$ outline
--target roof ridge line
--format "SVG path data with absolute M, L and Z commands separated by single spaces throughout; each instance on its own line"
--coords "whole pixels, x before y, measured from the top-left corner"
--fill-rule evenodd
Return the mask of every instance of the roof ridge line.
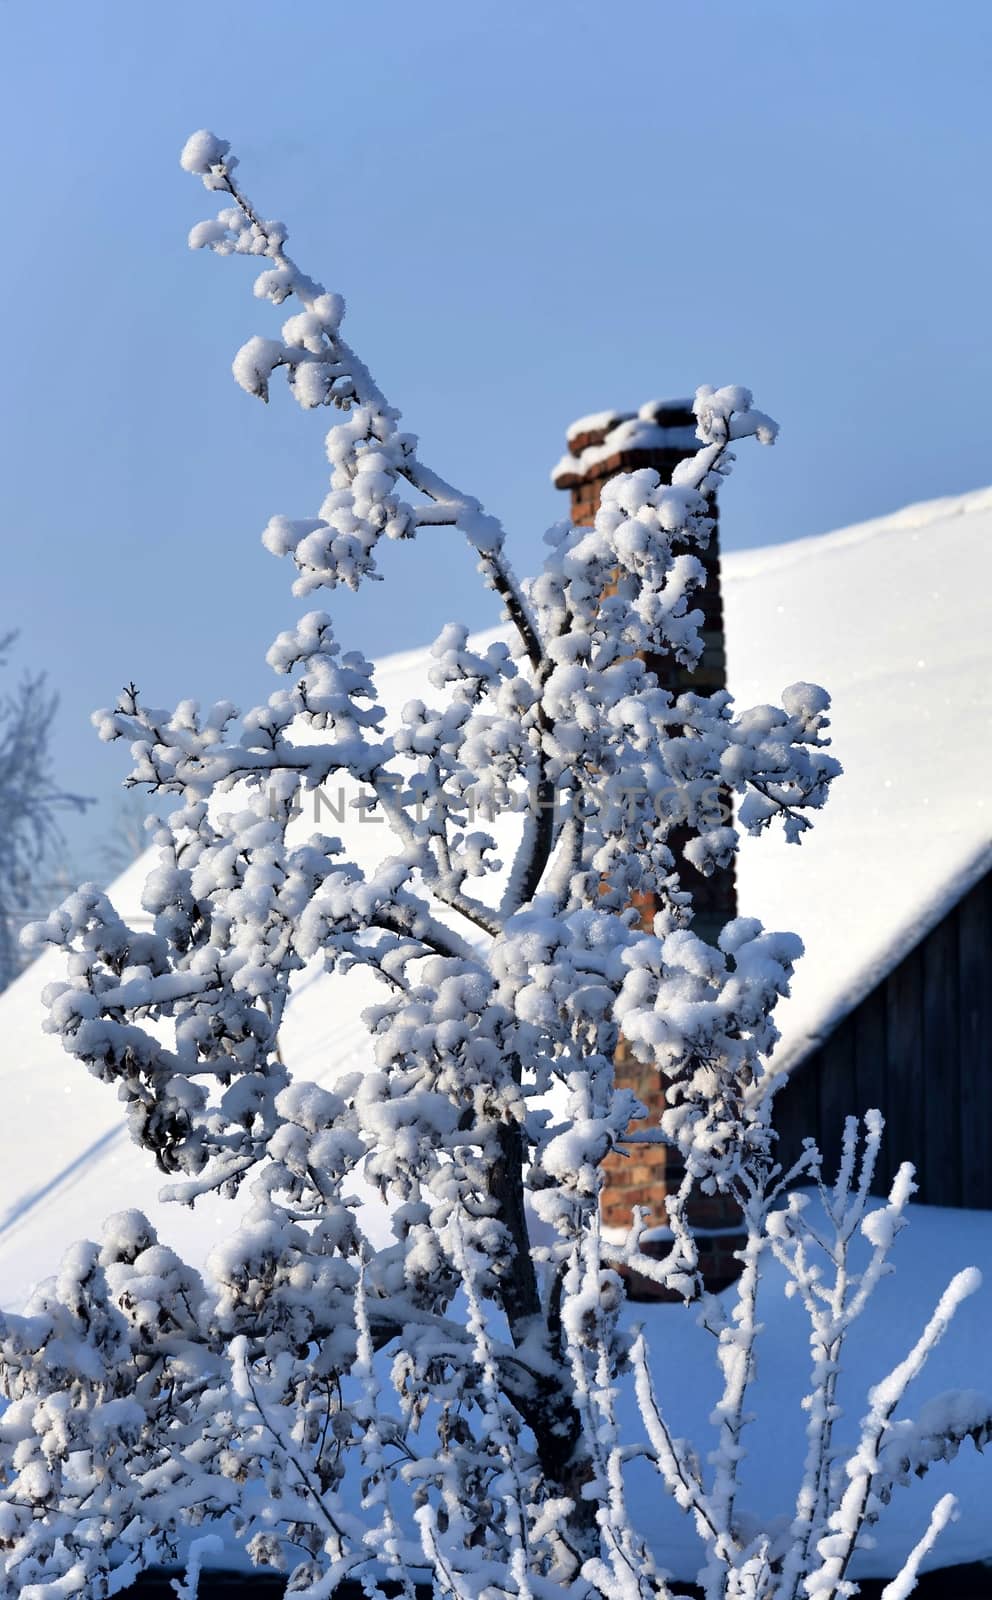
M 911 503 L 897 511 L 839 528 L 779 542 L 722 551 L 721 559 L 725 573 L 736 581 L 765 576 L 768 571 L 786 566 L 813 553 L 814 547 L 836 548 L 863 543 L 878 537 L 915 531 L 942 521 L 992 509 L 992 485 L 953 496 L 947 496 Z

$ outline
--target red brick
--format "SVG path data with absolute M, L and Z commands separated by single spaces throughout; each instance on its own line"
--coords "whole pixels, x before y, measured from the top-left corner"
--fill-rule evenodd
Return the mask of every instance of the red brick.
M 628 1226 L 633 1205 L 650 1207 L 654 1224 L 665 1221 L 664 1195 L 679 1186 L 684 1172 L 680 1159 L 663 1147 L 630 1147 L 628 1155 L 610 1155 L 604 1164 L 605 1183 L 601 1205 L 604 1221 L 611 1226 Z M 720 593 L 718 540 L 716 532 L 702 558 L 709 572 L 707 587 L 693 602 L 704 613 L 703 657 L 692 673 L 666 658 L 647 660 L 662 686 L 677 694 L 688 689 L 705 694 L 726 686 L 726 668 L 722 602 Z M 675 465 L 689 453 L 672 449 L 619 451 L 583 475 L 577 464 L 559 478 L 559 486 L 570 491 L 573 523 L 586 526 L 594 522 L 604 483 L 617 472 L 652 467 L 668 482 Z M 713 938 L 719 926 L 736 914 L 735 878 L 732 868 L 705 879 L 680 858 L 679 869 L 683 884 L 693 892 L 697 929 L 703 937 Z M 665 1106 L 664 1087 L 655 1075 L 634 1060 L 621 1042 L 616 1061 L 618 1082 L 631 1088 L 648 1108 L 651 1119 L 656 1122 Z M 689 1207 L 690 1225 L 699 1228 L 736 1226 L 739 1213 L 725 1197 L 694 1196 Z M 734 1237 L 721 1242 L 706 1239 L 704 1277 L 731 1281 L 741 1268 L 733 1259 Z M 685 426 L 688 419 L 683 407 L 672 403 L 656 407 L 655 416 L 662 426 Z M 584 448 L 602 443 L 606 431 L 591 428 L 571 441 L 570 452 L 576 459 Z M 648 896 L 635 897 L 642 927 L 650 929 L 655 908 Z M 672 1298 L 634 1274 L 630 1287 L 648 1298 Z M 677 828 L 669 838 L 678 857 L 687 839 Z M 729 806 L 729 795 L 720 799 Z

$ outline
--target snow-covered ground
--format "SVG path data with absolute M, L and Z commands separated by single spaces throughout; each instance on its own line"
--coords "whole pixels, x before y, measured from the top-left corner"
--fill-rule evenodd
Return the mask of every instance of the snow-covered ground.
M 783 686 L 801 678 L 824 683 L 834 695 L 834 734 L 846 773 L 802 848 L 787 847 L 776 837 L 745 841 L 739 863 L 740 910 L 801 934 L 808 950 L 782 1014 L 782 1062 L 794 1059 L 897 961 L 992 860 L 991 773 L 984 695 L 992 652 L 985 616 L 992 533 L 992 490 L 916 507 L 858 528 L 725 557 L 724 585 L 731 686 L 741 706 L 777 699 Z M 230 1206 L 209 1201 L 190 1211 L 157 1203 L 158 1177 L 145 1154 L 129 1143 L 115 1098 L 41 1032 L 41 989 L 62 970 L 55 952 L 36 963 L 0 999 L 0 1304 L 14 1308 L 73 1238 L 95 1234 L 108 1211 L 138 1205 L 152 1216 L 167 1241 L 199 1263 L 229 1224 Z M 954 1269 L 974 1262 L 992 1269 L 992 1215 L 915 1208 L 913 1226 L 896 1247 L 897 1276 L 884 1284 L 865 1322 L 848 1380 L 849 1416 L 858 1419 L 867 1386 L 899 1356 Z M 787 1494 L 801 1456 L 803 1347 L 790 1328 L 796 1312 L 773 1277 L 766 1289 L 761 1423 L 751 1443 L 749 1491 L 756 1511 L 789 1510 Z M 308 975 L 298 984 L 283 1032 L 285 1057 L 297 1074 L 326 1083 L 365 1058 L 361 1011 L 373 994 L 370 980 L 358 970 L 346 980 Z M 963 1517 L 939 1543 L 938 1563 L 992 1554 L 992 1469 L 969 1453 L 901 1496 L 864 1571 L 892 1572 L 894 1556 L 918 1538 L 935 1495 L 949 1487 L 962 1497 Z M 680 1306 L 645 1309 L 659 1390 L 677 1429 L 699 1440 L 713 1396 L 712 1341 Z M 992 1393 L 992 1343 L 988 1336 L 992 1289 L 970 1304 L 928 1371 L 917 1398 L 961 1383 Z M 691 1529 L 646 1471 L 634 1473 L 641 1520 L 672 1570 L 689 1574 L 696 1566 Z M 412 652 L 381 663 L 379 688 L 387 704 L 429 694 L 427 652 Z M 344 836 L 353 859 L 374 859 L 382 830 L 353 812 L 341 824 L 323 815 L 322 826 Z M 125 916 L 138 919 L 145 864 L 139 861 L 120 878 L 111 895 Z M 386 1217 L 368 1209 L 372 1237 L 385 1236 Z
M 869 1387 L 888 1374 L 920 1334 L 953 1273 L 968 1265 L 984 1265 L 986 1283 L 962 1309 L 898 1413 L 915 1415 L 925 1402 L 951 1389 L 968 1389 L 992 1396 L 992 1213 L 913 1205 L 909 1222 L 893 1249 L 894 1275 L 884 1279 L 848 1338 L 838 1399 L 844 1413 L 835 1435 L 837 1442 L 853 1447 Z M 804 1453 L 806 1415 L 799 1405 L 809 1386 L 808 1350 L 804 1343 L 805 1314 L 795 1300 L 785 1298 L 783 1271 L 771 1263 L 759 1296 L 758 1317 L 764 1329 L 759 1342 L 758 1378 L 750 1393 L 748 1409 L 756 1416 L 743 1441 L 747 1454 L 739 1509 L 764 1527 L 793 1510 Z M 959 1498 L 960 1518 L 943 1533 L 926 1567 L 937 1567 L 992 1557 L 992 1451 L 981 1454 L 967 1440 L 954 1462 L 935 1465 L 926 1477 L 896 1491 L 875 1532 L 876 1548 L 859 1552 L 854 1575 L 891 1577 L 925 1529 L 934 1503 L 948 1491 Z M 642 1322 L 648 1338 L 656 1394 L 674 1434 L 692 1440 L 703 1459 L 717 1437 L 706 1421 L 719 1396 L 713 1337 L 696 1326 L 692 1312 L 680 1306 L 627 1307 L 626 1322 Z M 666 1496 L 659 1478 L 645 1461 L 630 1466 L 631 1504 L 636 1522 L 667 1567 L 679 1577 L 690 1576 L 698 1565 L 698 1546 L 689 1521 Z M 620 1411 L 624 1441 L 642 1437 L 642 1427 L 629 1383 L 621 1388 Z

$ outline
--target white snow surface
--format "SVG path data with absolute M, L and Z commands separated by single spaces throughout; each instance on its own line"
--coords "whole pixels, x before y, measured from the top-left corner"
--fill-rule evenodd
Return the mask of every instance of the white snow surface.
M 835 750 L 847 769 L 802 847 L 787 847 L 778 835 L 744 840 L 738 868 L 740 910 L 772 927 L 799 931 L 808 949 L 781 1015 L 781 1062 L 795 1061 L 878 981 L 992 862 L 992 765 L 984 697 L 992 655 L 985 613 L 991 582 L 992 493 L 991 489 L 922 505 L 836 533 L 725 556 L 723 566 L 730 684 L 740 707 L 777 700 L 784 686 L 801 678 L 823 683 L 832 693 Z M 41 990 L 62 972 L 62 955 L 55 951 L 36 962 L 0 998 L 0 1305 L 15 1309 L 73 1239 L 97 1236 L 104 1216 L 127 1205 L 145 1209 L 168 1242 L 199 1265 L 230 1226 L 231 1204 L 206 1200 L 191 1211 L 157 1202 L 160 1179 L 146 1154 L 130 1143 L 115 1097 L 41 1031 Z M 848 1376 L 852 1420 L 862 1415 L 865 1391 L 903 1352 L 954 1270 L 974 1262 L 992 1274 L 992 1214 L 917 1207 L 896 1251 L 897 1275 L 883 1284 L 850 1348 L 858 1350 Z M 758 1397 L 770 1427 L 756 1430 L 751 1463 L 754 1510 L 768 1513 L 794 1485 L 804 1445 L 798 1408 L 806 1366 L 805 1343 L 774 1275 L 765 1292 L 765 1349 Z M 862 1572 L 888 1572 L 921 1533 L 936 1495 L 950 1489 L 962 1498 L 962 1518 L 945 1532 L 929 1565 L 992 1556 L 988 1468 L 968 1444 L 957 1461 L 899 1495 L 883 1521 L 877 1552 L 862 1558 Z M 307 973 L 298 984 L 281 1037 L 287 1061 L 301 1077 L 326 1083 L 367 1058 L 360 1012 L 378 994 L 372 978 L 358 969 L 344 979 Z M 670 1406 L 675 1430 L 701 1443 L 716 1389 L 711 1340 L 681 1307 L 649 1307 L 637 1313 L 648 1325 L 660 1398 Z M 992 1289 L 966 1307 L 920 1383 L 917 1401 L 956 1384 L 992 1393 L 992 1345 L 987 1337 Z M 648 1474 L 635 1469 L 639 1518 L 670 1570 L 690 1575 L 698 1562 L 692 1529 Z M 376 674 L 387 706 L 430 695 L 427 650 L 388 657 Z M 385 832 L 368 814 L 338 823 L 323 813 L 321 827 L 343 835 L 352 860 L 375 861 Z M 140 896 L 148 862 L 135 862 L 113 886 L 112 898 L 124 916 L 142 923 Z M 373 1240 L 389 1238 L 387 1215 L 370 1197 L 364 1220 Z

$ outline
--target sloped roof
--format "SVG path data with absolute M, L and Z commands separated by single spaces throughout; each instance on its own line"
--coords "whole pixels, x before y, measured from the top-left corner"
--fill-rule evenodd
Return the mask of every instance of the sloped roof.
M 988 595 L 992 590 L 992 489 L 923 504 L 832 534 L 729 555 L 723 568 L 729 683 L 740 706 L 772 697 L 797 677 L 821 683 L 831 691 L 834 749 L 846 770 L 800 848 L 787 846 L 778 834 L 744 843 L 739 860 L 739 907 L 770 926 L 796 929 L 807 950 L 781 1015 L 783 1038 L 776 1057 L 785 1066 L 804 1054 L 898 963 L 992 864 L 992 730 L 988 687 L 992 674 L 992 633 L 988 621 Z

